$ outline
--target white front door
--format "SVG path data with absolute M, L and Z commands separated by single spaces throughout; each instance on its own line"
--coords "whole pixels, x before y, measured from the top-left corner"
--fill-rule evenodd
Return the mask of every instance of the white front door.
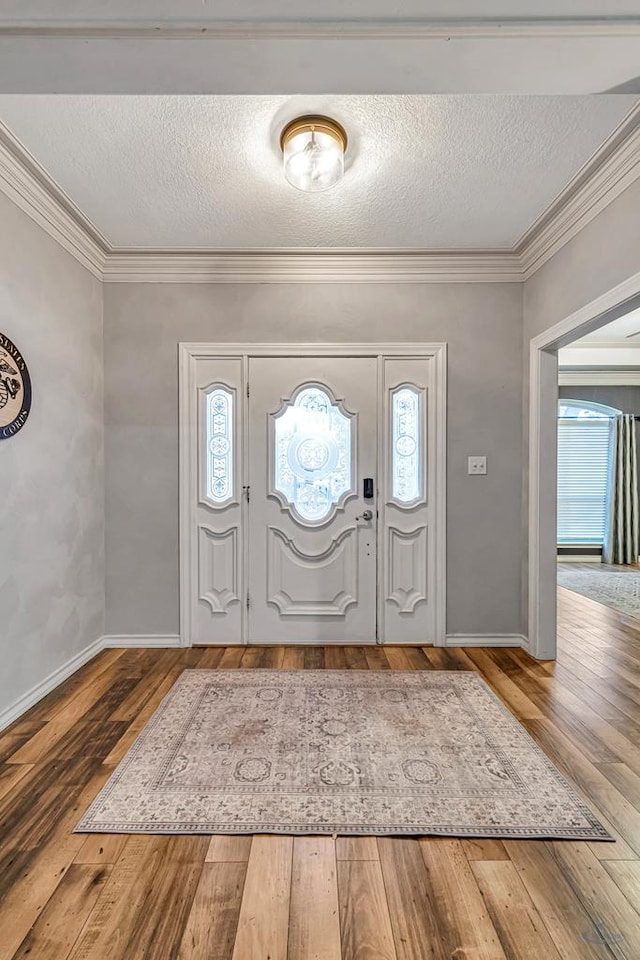
M 377 636 L 376 595 L 377 563 L 376 548 L 377 502 L 377 362 L 375 357 L 264 357 L 249 360 L 249 471 L 248 642 L 375 643 Z
M 181 631 L 184 644 L 278 643 L 442 643 L 444 639 L 444 412 L 445 384 L 443 347 L 388 346 L 383 349 L 279 348 L 265 345 L 259 349 L 197 345 L 181 347 Z

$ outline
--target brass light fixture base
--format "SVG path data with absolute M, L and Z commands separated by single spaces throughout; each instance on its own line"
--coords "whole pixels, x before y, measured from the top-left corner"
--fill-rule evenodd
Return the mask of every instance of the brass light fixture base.
M 340 123 L 330 118 L 320 115 L 306 115 L 292 120 L 283 128 L 280 138 L 280 146 L 284 153 L 287 142 L 293 137 L 301 133 L 317 131 L 331 137 L 339 143 L 344 154 L 346 150 L 348 141 L 346 132 Z

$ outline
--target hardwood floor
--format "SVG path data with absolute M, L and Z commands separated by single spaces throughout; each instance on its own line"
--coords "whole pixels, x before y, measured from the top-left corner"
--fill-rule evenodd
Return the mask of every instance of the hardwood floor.
M 560 590 L 559 661 L 540 664 L 518 649 L 350 648 L 217 648 L 182 650 L 106 650 L 0 736 L 0 960 L 172 960 L 513 960 L 583 960 L 600 956 L 638 960 L 640 948 L 640 628 L 623 623 L 616 612 L 576 594 Z M 433 839 L 286 837 L 177 837 L 73 835 L 71 829 L 184 667 L 217 668 L 470 669 L 479 671 L 552 759 L 585 796 L 616 838 L 616 843 Z

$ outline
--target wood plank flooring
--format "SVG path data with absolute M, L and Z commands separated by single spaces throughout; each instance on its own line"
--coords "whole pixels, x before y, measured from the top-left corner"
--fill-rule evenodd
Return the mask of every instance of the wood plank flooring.
M 105 651 L 0 736 L 0 960 L 391 960 L 582 960 L 599 957 L 635 960 L 640 956 L 640 625 L 624 623 L 616 612 L 576 594 L 560 590 L 559 661 L 539 663 L 518 649 L 342 648 L 230 648 Z M 177 837 L 73 835 L 72 828 L 183 668 L 460 669 L 478 671 L 594 808 L 616 838 L 616 843 L 431 839 L 291 837 Z

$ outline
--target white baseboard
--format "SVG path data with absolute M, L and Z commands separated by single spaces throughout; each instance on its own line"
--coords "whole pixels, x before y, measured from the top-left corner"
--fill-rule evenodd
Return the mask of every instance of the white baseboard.
M 4 729 L 14 722 L 27 711 L 94 657 L 103 649 L 103 638 L 101 637 L 95 641 L 60 667 L 39 683 L 34 686 L 0 713 L 0 730 Z
M 595 563 L 602 564 L 602 555 L 563 555 L 557 557 L 557 563 Z
M 528 650 L 528 640 L 525 636 L 518 634 L 447 634 L 445 641 L 445 646 L 450 647 L 518 647 Z
M 107 635 L 99 638 L 17 699 L 0 713 L 0 731 L 7 727 L 94 657 L 104 648 L 175 648 L 181 646 L 179 635 Z M 528 640 L 522 634 L 448 634 L 444 645 L 452 647 L 520 647 L 528 650 Z
M 141 634 L 137 635 L 106 635 L 102 638 L 103 646 L 107 648 L 173 648 L 181 646 L 180 637 L 176 635 L 154 635 Z

